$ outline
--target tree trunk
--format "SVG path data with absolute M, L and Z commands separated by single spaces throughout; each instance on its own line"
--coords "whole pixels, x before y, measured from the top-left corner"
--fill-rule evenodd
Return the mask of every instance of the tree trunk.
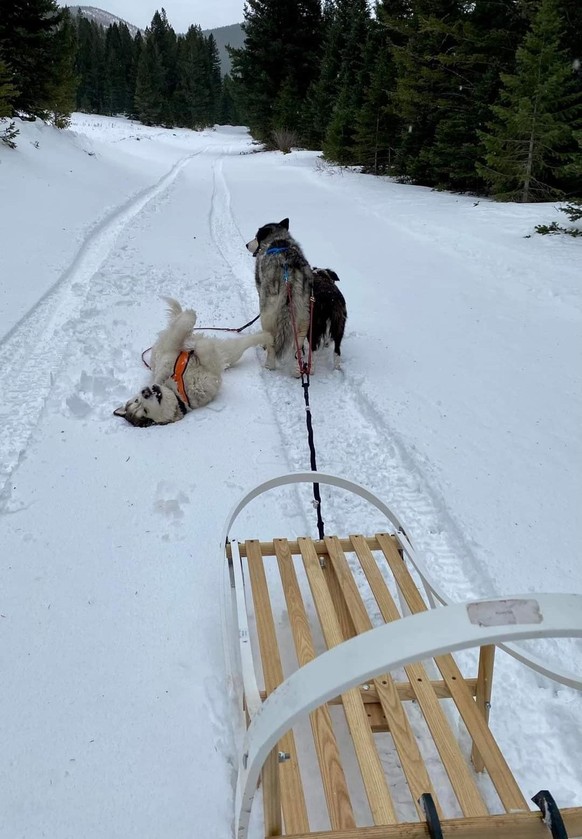
M 536 97 L 529 140 L 528 152 L 522 196 L 522 203 L 527 203 L 529 200 L 529 195 L 533 169 L 533 160 L 535 144 L 536 113 L 537 111 L 537 97 Z

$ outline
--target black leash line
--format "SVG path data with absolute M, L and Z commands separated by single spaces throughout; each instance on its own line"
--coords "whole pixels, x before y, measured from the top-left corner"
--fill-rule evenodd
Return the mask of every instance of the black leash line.
M 313 317 L 313 312 L 315 300 L 312 293 L 310 300 L 310 311 L 309 326 L 307 338 L 309 349 L 307 363 L 304 358 L 302 345 L 300 347 L 298 332 L 295 320 L 292 302 L 292 292 L 289 277 L 288 267 L 285 262 L 284 271 L 284 278 L 287 286 L 289 305 L 296 348 L 296 360 L 301 376 L 301 380 L 304 396 L 309 449 L 310 453 L 310 462 L 312 471 L 317 471 L 316 455 L 309 395 L 310 376 L 312 364 L 312 345 L 311 340 Z M 324 524 L 321 512 L 321 500 L 319 483 L 314 482 L 312 486 L 314 499 L 313 504 L 316 510 L 318 532 L 320 540 L 324 540 Z
M 259 313 L 257 316 L 242 326 L 237 328 L 215 327 L 194 327 L 193 331 L 223 331 L 240 333 L 259 319 L 260 315 Z
M 261 313 L 241 327 L 236 328 L 214 327 L 194 327 L 192 331 L 223 331 L 240 333 L 259 319 Z M 151 370 L 150 364 L 146 361 L 145 356 L 153 347 L 149 347 L 142 352 L 141 357 L 144 364 L 147 368 Z
M 309 399 L 309 386 L 310 382 L 309 373 L 301 373 L 304 396 L 309 447 L 310 451 L 310 463 L 312 471 L 317 472 L 316 452 L 315 448 L 310 404 Z M 321 511 L 321 506 L 320 485 L 316 481 L 313 485 L 313 495 L 314 499 L 313 504 L 316 510 L 318 534 L 321 541 L 325 537 L 324 527 Z

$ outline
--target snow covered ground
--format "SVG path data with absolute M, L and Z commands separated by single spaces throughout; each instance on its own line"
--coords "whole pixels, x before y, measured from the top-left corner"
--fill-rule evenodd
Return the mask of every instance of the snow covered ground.
M 135 429 L 111 415 L 148 377 L 139 357 L 165 322 L 163 294 L 197 308 L 199 326 L 239 326 L 258 313 L 252 259 L 244 247 L 260 225 L 286 216 L 312 264 L 337 270 L 350 312 L 340 373 L 322 356 L 312 381 L 311 399 L 319 468 L 360 482 L 381 495 L 400 516 L 444 591 L 453 599 L 539 590 L 582 593 L 581 535 L 582 319 L 582 252 L 579 240 L 533 235 L 534 225 L 561 218 L 554 205 L 505 206 L 327 168 L 312 152 L 256 154 L 244 129 L 226 128 L 198 133 L 147 128 L 124 120 L 77 114 L 69 132 L 23 123 L 16 151 L 0 146 L 0 582 L 0 730 L 0 839 L 155 839 L 228 836 L 231 828 L 234 747 L 223 653 L 218 542 L 226 514 L 244 492 L 266 478 L 309 466 L 301 388 L 295 378 L 261 369 L 262 351 L 250 351 L 226 377 L 218 400 L 172 427 Z M 544 679 L 499 656 L 491 723 L 525 792 L 548 788 L 562 807 L 582 804 L 582 696 Z M 248 514 L 243 538 L 316 533 L 309 492 L 288 491 Z M 378 515 L 338 493 L 321 488 L 327 533 L 370 532 L 385 525 Z M 549 663 L 582 672 L 582 645 L 555 641 L 534 646 Z

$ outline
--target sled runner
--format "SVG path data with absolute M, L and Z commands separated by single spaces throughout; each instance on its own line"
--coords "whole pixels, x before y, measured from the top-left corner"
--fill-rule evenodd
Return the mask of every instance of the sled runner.
M 521 790 L 488 725 L 495 649 L 499 647 L 549 677 L 582 690 L 582 675 L 554 672 L 510 643 L 515 640 L 545 637 L 582 637 L 582 595 L 534 594 L 461 604 L 448 604 L 429 578 L 400 522 L 379 498 L 357 484 L 327 474 L 307 472 L 283 476 L 260 485 L 244 497 L 227 520 L 222 545 L 228 565 L 227 625 L 235 682 L 247 726 L 239 761 L 235 808 L 235 839 L 247 839 L 254 795 L 263 794 L 262 835 L 308 839 L 529 839 L 582 836 L 582 807 L 560 809 L 548 791 L 543 790 L 531 799 L 536 790 Z M 371 503 L 389 521 L 388 531 L 372 535 L 239 541 L 234 539 L 233 525 L 241 512 L 253 499 L 278 486 L 315 481 L 350 491 Z M 477 672 L 464 675 L 452 653 L 479 647 Z M 253 811 L 253 827 L 261 812 L 258 800 Z

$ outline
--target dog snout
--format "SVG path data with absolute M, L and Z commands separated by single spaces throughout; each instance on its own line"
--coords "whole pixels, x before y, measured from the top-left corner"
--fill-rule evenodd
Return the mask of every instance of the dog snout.
M 148 417 L 142 415 L 138 415 L 133 413 L 127 413 L 124 417 L 125 420 L 135 427 L 140 427 L 142 428 L 149 427 L 156 424 L 154 420 Z
M 154 420 L 144 415 L 140 412 L 135 410 L 135 403 L 131 401 L 117 409 L 112 413 L 116 416 L 121 417 L 134 427 L 147 427 L 156 424 Z
M 258 252 L 259 248 L 259 243 L 258 241 L 255 237 L 253 240 L 249 241 L 246 245 L 247 250 L 252 253 L 253 256 L 256 256 Z

